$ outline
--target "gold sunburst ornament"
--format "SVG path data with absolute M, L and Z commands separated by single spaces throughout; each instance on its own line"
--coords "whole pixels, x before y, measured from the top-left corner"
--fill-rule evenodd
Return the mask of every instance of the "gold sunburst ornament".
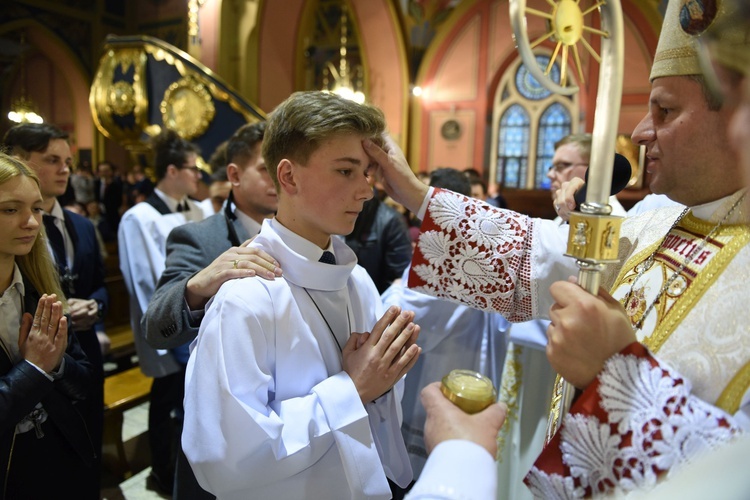
M 596 62 L 601 63 L 601 57 L 584 36 L 587 33 L 605 38 L 609 38 L 609 32 L 586 25 L 587 16 L 607 3 L 603 0 L 597 1 L 584 10 L 581 5 L 581 0 L 545 0 L 551 10 L 547 12 L 526 6 L 526 0 L 517 0 L 511 3 L 511 16 L 516 44 L 524 60 L 534 60 L 529 57 L 534 49 L 548 39 L 557 43 L 547 66 L 543 71 L 537 66 L 529 69 L 531 74 L 544 86 L 553 92 L 565 95 L 571 95 L 579 89 L 575 86 L 568 86 L 569 74 L 568 66 L 571 55 L 579 80 L 583 83 L 585 79 L 582 66 L 580 45 Z M 525 16 L 532 16 L 545 19 L 548 29 L 546 33 L 529 42 Z M 550 79 L 549 75 L 556 61 L 560 68 L 560 85 Z

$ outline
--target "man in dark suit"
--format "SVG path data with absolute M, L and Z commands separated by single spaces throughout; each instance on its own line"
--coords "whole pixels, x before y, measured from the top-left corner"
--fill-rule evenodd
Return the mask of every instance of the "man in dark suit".
M 197 165 L 199 148 L 182 137 L 175 130 L 165 129 L 152 138 L 153 166 L 157 184 L 152 194 L 123 214 L 118 229 L 118 246 L 119 264 L 130 299 L 130 318 L 140 370 L 147 376 L 153 377 L 149 408 L 149 444 L 152 468 L 149 481 L 164 494 L 172 494 L 182 405 L 186 359 L 182 360 L 170 352 L 156 350 L 148 345 L 140 328 L 140 321 L 147 308 L 165 264 L 166 256 L 166 242 L 169 232 L 178 226 L 203 220 L 203 212 L 189 196 L 194 195 L 198 187 L 200 171 Z
M 62 208 L 56 197 L 65 193 L 71 171 L 72 159 L 67 133 L 52 125 L 24 123 L 14 126 L 5 135 L 4 142 L 13 154 L 23 159 L 38 174 L 43 202 L 45 227 L 51 252 L 57 264 L 62 288 L 69 303 L 72 329 L 92 365 L 94 382 L 91 393 L 83 405 L 84 415 L 97 455 L 101 456 L 101 447 L 103 423 L 103 359 L 95 325 L 101 321 L 108 303 L 108 296 L 104 283 L 104 265 L 93 224 L 86 218 Z
M 257 275 L 270 279 L 281 274 L 278 264 L 265 252 L 244 246 L 245 241 L 257 234 L 264 219 L 274 214 L 277 207 L 276 190 L 263 162 L 261 147 L 265 123 L 242 126 L 232 137 L 227 148 L 227 176 L 232 185 L 232 190 L 224 210 L 200 222 L 178 226 L 170 232 L 166 245 L 166 264 L 156 289 L 141 320 L 141 329 L 150 345 L 155 348 L 170 349 L 175 357 L 187 361 L 189 344 L 197 335 L 205 305 L 224 282 L 230 279 Z M 182 467 L 190 467 L 180 453 L 178 461 L 175 498 L 200 498 L 197 482 Z
M 227 175 L 232 185 L 230 198 L 222 211 L 198 223 L 174 228 L 168 237 L 166 266 L 141 324 L 150 345 L 155 348 L 175 348 L 191 342 L 197 334 L 204 306 L 226 280 L 258 274 L 270 279 L 279 274 L 279 269 L 270 269 L 274 260 L 268 255 L 243 245 L 246 240 L 256 235 L 264 219 L 274 214 L 277 207 L 277 198 L 274 185 L 266 169 L 260 152 L 265 123 L 242 126 L 229 141 Z
M 97 202 L 99 203 L 109 229 L 116 235 L 122 214 L 128 207 L 126 201 L 124 186 L 120 177 L 116 175 L 114 165 L 106 160 L 98 164 L 96 168 L 96 178 L 94 182 L 94 195 Z

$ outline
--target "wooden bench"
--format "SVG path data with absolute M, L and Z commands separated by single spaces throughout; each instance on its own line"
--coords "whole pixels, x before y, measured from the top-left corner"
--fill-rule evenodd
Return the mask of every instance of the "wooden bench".
M 110 341 L 109 350 L 106 357 L 112 358 L 120 367 L 121 364 L 130 365 L 130 359 L 135 353 L 135 340 L 133 340 L 133 330 L 130 329 L 130 324 L 119 325 L 107 327 L 106 331 Z
M 113 474 L 124 479 L 131 476 L 132 472 L 126 456 L 122 437 L 123 419 L 123 413 L 127 410 L 139 405 L 148 400 L 153 379 L 144 375 L 137 366 L 105 378 L 104 387 L 104 426 L 102 459 L 104 464 Z

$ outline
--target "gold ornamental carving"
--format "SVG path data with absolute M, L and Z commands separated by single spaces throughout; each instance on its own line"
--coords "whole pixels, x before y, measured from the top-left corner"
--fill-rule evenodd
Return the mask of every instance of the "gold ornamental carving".
M 211 94 L 204 84 L 192 75 L 188 75 L 170 85 L 166 91 L 160 105 L 160 109 L 164 125 L 168 128 L 177 131 L 185 140 L 190 140 L 203 134 L 209 126 L 215 115 L 215 108 Z
M 174 48 L 175 54 L 169 51 L 157 44 L 148 44 L 143 47 L 147 54 L 151 56 L 157 61 L 163 62 L 175 68 L 182 77 L 193 74 L 184 61 L 177 57 L 176 54 L 181 55 L 185 61 L 191 61 L 200 69 L 202 74 L 211 78 L 204 78 L 200 77 L 201 81 L 209 90 L 216 100 L 228 103 L 231 109 L 243 115 L 245 119 L 248 123 L 256 123 L 262 119 L 265 115 L 260 109 L 253 106 L 254 113 L 249 111 L 239 103 L 237 99 L 224 89 L 225 85 L 223 86 L 216 83 L 220 78 L 208 68 L 203 66 L 187 54 Z
M 148 107 L 145 84 L 146 55 L 141 49 L 130 47 L 121 47 L 117 48 L 108 48 L 100 59 L 99 66 L 92 83 L 89 98 L 89 102 L 93 120 L 98 129 L 103 135 L 120 143 L 129 148 L 144 149 L 139 141 L 142 128 L 148 121 L 147 115 Z M 117 120 L 124 117 L 132 117 L 127 125 Z M 131 78 L 123 79 L 119 75 L 131 74 Z
M 615 216 L 605 216 L 572 212 L 569 223 L 570 227 L 568 242 L 567 255 L 584 261 L 610 263 L 617 262 L 617 257 L 620 227 L 624 218 Z
M 117 116 L 125 116 L 131 114 L 135 108 L 135 91 L 132 85 L 125 81 L 119 81 L 113 84 L 107 96 L 107 104 Z
M 117 142 L 139 158 L 134 161 L 142 161 L 150 149 L 150 138 L 165 128 L 173 129 L 186 139 L 193 141 L 210 153 L 215 146 L 215 139 L 227 126 L 223 122 L 226 117 L 233 128 L 242 119 L 249 124 L 265 119 L 265 114 L 256 106 L 246 101 L 207 67 L 187 54 L 161 40 L 145 36 L 108 36 L 92 84 L 89 100 L 93 120 L 97 128 L 104 136 Z M 206 132 L 215 124 L 218 133 L 206 138 Z M 224 107 L 223 103 L 228 104 L 229 110 Z

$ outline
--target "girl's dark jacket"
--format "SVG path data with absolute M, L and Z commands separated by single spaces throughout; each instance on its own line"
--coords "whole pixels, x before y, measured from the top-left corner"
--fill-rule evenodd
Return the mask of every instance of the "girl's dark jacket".
M 69 330 L 64 369 L 61 377 L 52 381 L 25 360 L 13 364 L 5 349 L 0 349 L 0 498 L 15 498 L 26 497 L 32 492 L 54 491 L 59 492 L 90 491 L 83 485 L 91 475 L 96 457 L 96 453 L 84 421 L 76 405 L 84 399 L 91 389 L 92 369 L 75 336 Z M 32 444 L 33 450 L 23 449 L 15 435 L 16 425 L 35 409 L 40 401 L 48 416 L 47 421 L 42 424 L 43 438 L 23 441 Z M 24 277 L 25 295 L 23 299 L 23 310 L 34 315 L 40 295 Z M 51 456 L 69 457 L 69 462 L 62 464 L 60 468 L 54 467 L 41 470 L 34 458 L 45 452 Z M 24 486 L 22 491 L 10 491 L 11 485 Z M 80 471 L 79 477 L 68 477 L 71 470 Z M 61 477 L 57 470 L 67 470 L 65 477 Z

